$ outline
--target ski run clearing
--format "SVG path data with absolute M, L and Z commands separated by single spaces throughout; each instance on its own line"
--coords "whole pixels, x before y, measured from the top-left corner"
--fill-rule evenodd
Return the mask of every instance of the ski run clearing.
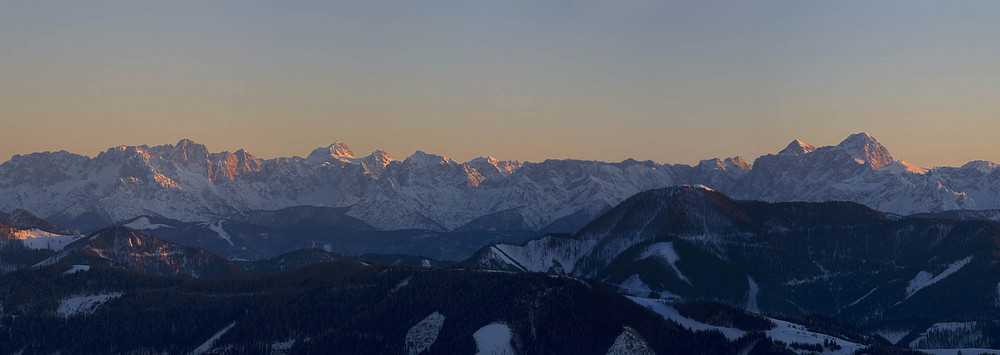
M 511 355 L 515 354 L 511 345 L 512 335 L 510 328 L 506 324 L 498 323 L 494 323 L 483 327 L 476 331 L 473 336 L 477 345 L 477 355 Z
M 958 271 L 968 264 L 972 259 L 972 255 L 963 259 L 950 264 L 945 270 L 936 276 L 926 271 L 922 271 L 915 276 L 909 283 L 906 290 L 907 298 L 909 298 L 922 289 L 942 280 Z
M 428 351 L 436 340 L 443 325 L 445 317 L 438 312 L 434 312 L 408 330 L 405 339 L 405 346 L 408 354 L 413 355 L 420 354 Z
M 115 292 L 117 293 L 110 293 L 87 296 L 75 296 L 66 298 L 61 301 L 56 311 L 56 313 L 65 318 L 79 314 L 88 314 L 93 312 L 102 304 L 121 296 L 123 294 Z
M 141 217 L 131 222 L 122 226 L 137 230 L 149 230 L 163 228 L 175 228 L 169 225 L 161 224 L 154 224 L 146 217 Z
M 64 272 L 64 275 L 68 275 L 80 272 L 85 272 L 90 270 L 90 266 L 86 265 L 73 265 L 70 269 Z
M 686 283 L 691 284 L 690 280 L 686 277 L 676 265 L 680 258 L 673 247 L 673 242 L 660 242 L 662 243 L 657 243 L 650 246 L 644 251 L 639 259 L 643 259 L 655 256 L 666 260 L 671 267 L 676 273 L 678 277 Z
M 234 326 L 235 326 L 235 321 L 215 334 L 210 338 L 198 347 L 191 352 L 191 355 L 197 355 L 204 354 L 212 350 L 219 338 L 220 338 Z
M 843 348 L 839 350 L 824 352 L 831 354 L 852 354 L 865 346 L 824 334 L 807 331 L 804 326 L 775 319 L 770 319 L 777 327 L 765 332 L 768 337 L 774 340 L 779 340 L 790 344 L 794 342 L 812 344 L 822 344 L 827 339 L 835 342 Z M 654 311 L 665 318 L 693 331 L 701 331 L 716 330 L 720 332 L 729 340 L 734 340 L 746 334 L 745 330 L 709 325 L 683 316 L 675 309 L 667 304 L 663 300 L 634 297 L 627 297 L 632 301 Z

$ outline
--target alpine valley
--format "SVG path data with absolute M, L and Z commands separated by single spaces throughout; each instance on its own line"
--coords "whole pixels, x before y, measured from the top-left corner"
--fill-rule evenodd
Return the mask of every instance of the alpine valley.
M 977 161 L 958 167 L 920 168 L 899 160 L 867 133 L 858 133 L 837 145 L 817 148 L 799 141 L 750 163 L 739 157 L 706 160 L 694 167 L 628 160 L 618 163 L 558 159 L 535 163 L 480 158 L 464 163 L 419 151 L 400 161 L 380 150 L 357 158 L 343 142 L 317 149 L 306 157 L 259 159 L 245 151 L 209 153 L 206 147 L 184 139 L 174 146 L 114 147 L 92 158 L 62 151 L 16 156 L 0 168 L 0 353 L 138 353 L 643 354 L 826 354 L 1000 353 L 1000 323 L 1000 170 L 995 163 Z

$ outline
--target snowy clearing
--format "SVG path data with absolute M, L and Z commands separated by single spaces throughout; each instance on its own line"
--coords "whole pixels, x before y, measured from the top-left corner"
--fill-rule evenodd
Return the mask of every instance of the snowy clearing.
M 680 279 L 689 284 L 691 284 L 690 280 L 680 271 L 676 264 L 680 259 L 673 247 L 673 242 L 663 242 L 654 244 L 649 247 L 641 254 L 640 259 L 648 258 L 652 256 L 659 257 L 667 261 L 676 273 Z
M 821 344 L 826 340 L 830 340 L 835 342 L 843 348 L 836 351 L 825 349 L 824 354 L 852 354 L 866 346 L 831 336 L 806 330 L 804 326 L 776 319 L 771 319 L 777 326 L 773 329 L 764 332 L 768 337 L 774 340 L 779 340 L 790 344 L 794 342 L 809 344 Z
M 407 277 L 398 284 L 392 289 L 392 292 L 399 290 L 399 289 L 408 285 L 410 280 L 411 280 L 411 277 Z
M 443 325 L 445 317 L 438 312 L 434 312 L 408 330 L 405 339 L 405 345 L 408 354 L 413 355 L 419 354 L 429 350 L 436 340 Z
M 115 292 L 117 293 L 110 293 L 87 296 L 74 296 L 61 300 L 56 312 L 64 318 L 79 314 L 88 314 L 92 313 L 101 305 L 113 299 L 120 297 L 123 294 Z
M 619 286 L 620 292 L 629 295 L 639 297 L 648 297 L 652 291 L 650 287 L 644 283 L 641 279 L 638 274 L 634 274 L 622 282 Z
M 204 354 L 211 350 L 214 346 L 216 341 L 220 338 L 234 326 L 235 322 L 232 323 L 215 334 L 205 342 L 191 352 L 191 355 L 195 355 Z
M 927 287 L 953 274 L 961 269 L 972 260 L 972 256 L 968 257 L 950 264 L 941 274 L 934 276 L 926 271 L 922 271 L 915 276 L 909 283 L 906 290 L 907 295 L 906 298 L 909 298 L 922 289 Z
M 64 275 L 67 275 L 76 273 L 81 272 L 85 272 L 90 270 L 90 266 L 86 265 L 73 265 L 70 269 L 64 272 Z
M 22 242 L 26 248 L 34 250 L 42 250 L 46 249 L 56 251 L 61 251 L 69 244 L 85 237 L 82 236 L 66 235 L 61 235 L 48 232 L 37 229 L 16 231 L 14 237 Z
M 655 299 L 636 297 L 627 297 L 632 301 L 653 311 L 659 314 L 666 319 L 677 323 L 684 327 L 694 331 L 711 330 L 719 330 L 728 340 L 734 340 L 746 334 L 746 332 L 740 329 L 723 327 L 710 325 L 682 316 L 678 311 L 661 300 Z
M 483 327 L 476 331 L 473 335 L 477 345 L 477 355 L 511 355 L 515 354 L 511 344 L 512 335 L 510 329 L 507 325 L 499 323 L 494 323 Z
M 163 224 L 154 224 L 146 217 L 141 217 L 130 223 L 122 225 L 135 230 L 148 230 L 162 228 L 173 228 L 175 227 Z
M 211 230 L 217 233 L 219 237 L 227 242 L 231 246 L 235 246 L 229 234 L 224 230 L 223 225 L 223 221 L 219 221 L 211 224 L 207 224 L 207 227 Z
M 749 288 L 747 299 L 747 304 L 746 309 L 751 312 L 756 313 L 760 313 L 758 305 L 758 301 L 759 287 L 757 283 L 752 279 L 754 278 L 747 276 Z

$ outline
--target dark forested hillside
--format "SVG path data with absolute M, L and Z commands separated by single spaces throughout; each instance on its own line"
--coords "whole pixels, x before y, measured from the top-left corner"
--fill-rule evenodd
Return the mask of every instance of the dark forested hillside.
M 0 353 L 41 353 L 146 352 L 189 353 L 218 335 L 207 347 L 221 353 L 273 352 L 330 353 L 407 353 L 407 338 L 414 326 L 436 312 L 444 318 L 427 349 L 431 353 L 470 354 L 477 351 L 476 332 L 489 324 L 501 324 L 511 329 L 510 346 L 520 353 L 605 353 L 628 326 L 651 349 L 660 354 L 734 353 L 736 345 L 717 333 L 691 333 L 596 283 L 539 274 L 513 274 L 476 271 L 369 266 L 351 261 L 335 261 L 267 275 L 230 279 L 197 279 L 156 276 L 118 269 L 98 267 L 76 271 L 68 264 L 20 270 L 0 277 L 0 333 L 6 334 Z

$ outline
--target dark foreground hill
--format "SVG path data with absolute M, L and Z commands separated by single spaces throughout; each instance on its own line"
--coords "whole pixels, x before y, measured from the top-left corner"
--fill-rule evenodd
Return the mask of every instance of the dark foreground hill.
M 595 282 L 537 274 L 516 274 L 461 270 L 369 266 L 355 261 L 343 260 L 259 276 L 223 279 L 194 279 L 151 275 L 107 267 L 80 268 L 65 264 L 19 270 L 0 277 L 0 334 L 5 334 L 0 353 L 186 353 L 210 350 L 214 353 L 407 353 L 418 349 L 441 354 L 471 354 L 484 347 L 510 348 L 519 353 L 603 354 L 613 347 L 666 354 L 733 353 L 757 341 L 729 341 L 718 332 L 692 333 Z

